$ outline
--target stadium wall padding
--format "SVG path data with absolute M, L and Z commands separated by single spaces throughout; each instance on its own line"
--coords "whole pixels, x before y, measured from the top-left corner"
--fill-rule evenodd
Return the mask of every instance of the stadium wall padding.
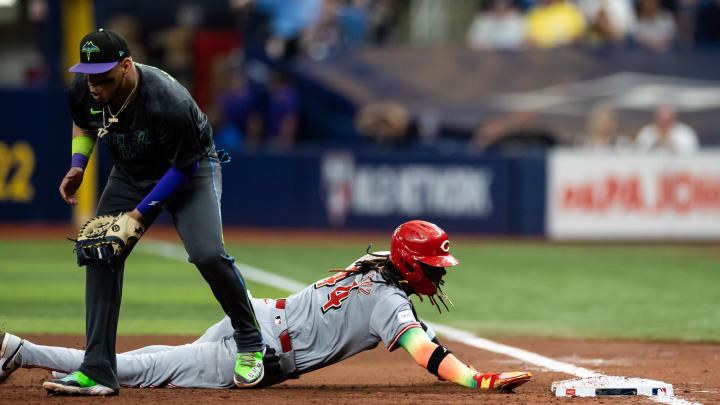
M 65 221 L 70 219 L 71 209 L 61 200 L 58 190 L 60 182 L 69 168 L 71 151 L 71 132 L 72 124 L 67 107 L 67 97 L 65 89 L 56 90 L 0 90 L 0 121 L 3 127 L 0 136 L 0 221 L 8 222 L 45 221 Z

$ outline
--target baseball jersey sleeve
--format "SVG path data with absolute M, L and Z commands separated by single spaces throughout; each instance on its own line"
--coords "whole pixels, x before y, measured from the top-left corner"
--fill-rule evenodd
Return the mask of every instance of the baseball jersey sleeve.
M 370 332 L 381 339 L 389 351 L 393 351 L 399 347 L 397 342 L 400 336 L 409 329 L 421 326 L 413 313 L 411 305 L 408 299 L 400 294 L 392 294 L 379 301 L 375 306 L 372 314 L 370 318 Z
M 68 96 L 68 104 L 73 122 L 80 128 L 86 130 L 94 130 L 87 110 L 89 94 L 85 80 L 84 75 L 80 74 L 76 74 L 69 87 Z
M 187 99 L 181 101 L 173 108 L 161 114 L 157 114 L 157 126 L 155 130 L 160 148 L 168 162 L 175 167 L 184 167 L 198 160 L 204 156 L 205 148 L 201 142 L 202 131 L 207 130 L 208 123 L 205 115 L 201 113 L 194 103 Z

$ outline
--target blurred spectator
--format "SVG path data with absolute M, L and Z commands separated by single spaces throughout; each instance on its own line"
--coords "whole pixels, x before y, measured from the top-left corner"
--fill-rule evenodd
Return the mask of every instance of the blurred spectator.
M 701 0 L 696 12 L 695 19 L 695 44 L 703 46 L 711 46 L 720 44 L 720 0 Z
M 686 48 L 692 47 L 694 45 L 695 37 L 695 21 L 700 1 L 703 2 L 706 0 L 677 0 L 674 14 L 676 15 L 678 32 L 676 36 L 676 42 Z
M 581 146 L 597 150 L 622 149 L 629 149 L 632 143 L 628 137 L 619 133 L 619 126 L 616 111 L 608 105 L 598 105 L 593 108 L 589 114 L 586 132 L 577 143 Z
M 578 4 L 584 15 L 588 24 L 588 36 L 591 43 L 624 42 L 633 31 L 636 23 L 635 12 L 631 0 L 580 0 Z
M 397 2 L 393 2 L 393 0 L 373 0 L 370 6 L 370 35 L 372 42 L 376 45 L 383 45 L 388 41 L 397 24 L 398 16 L 398 11 Z
M 503 148 L 547 148 L 552 147 L 560 143 L 556 134 L 544 124 L 538 121 L 536 113 L 529 111 L 514 111 L 510 115 L 506 130 L 502 138 L 496 142 L 496 146 Z
M 418 140 L 421 145 L 430 146 L 434 145 L 437 143 L 441 128 L 441 116 L 439 112 L 432 108 L 427 108 L 422 111 L 417 119 L 417 124 L 416 122 Z
M 669 152 L 680 155 L 689 155 L 697 152 L 699 147 L 697 134 L 690 126 L 678 121 L 675 106 L 664 104 L 657 107 L 654 113 L 654 122 L 643 127 L 638 134 L 635 140 L 636 145 L 640 151 L 645 152 L 653 150 L 660 150 Z
M 269 85 L 269 103 L 266 116 L 268 141 L 271 146 L 280 149 L 290 149 L 295 143 L 298 129 L 299 119 L 299 100 L 297 92 L 288 73 L 282 69 L 277 69 L 272 72 Z
M 151 36 L 151 42 L 160 52 L 161 61 L 157 64 L 186 87 L 191 88 L 193 75 L 192 64 L 192 43 L 196 29 L 202 21 L 204 10 L 200 4 L 183 4 L 174 9 L 175 25 L 154 32 Z M 200 106 L 205 102 L 204 97 L 200 96 Z
M 515 0 L 514 3 L 519 6 L 519 7 L 523 12 L 523 13 L 528 11 L 530 9 L 537 6 L 539 4 L 540 0 Z
M 282 58 L 293 58 L 299 50 L 299 41 L 303 32 L 317 22 L 321 15 L 324 0 L 230 0 L 230 6 L 238 11 L 250 7 L 254 13 L 259 13 L 266 18 L 269 31 L 263 36 L 256 33 L 251 36 L 254 40 L 265 39 L 265 54 L 273 59 Z M 261 29 L 262 25 L 255 28 Z
M 129 48 L 132 50 L 132 57 L 134 61 L 144 63 L 149 63 L 144 41 L 141 40 L 141 31 L 140 22 L 137 17 L 127 14 L 117 14 L 109 19 L 109 21 L 105 24 L 108 29 L 118 32 L 125 38 Z
M 356 116 L 356 128 L 359 133 L 372 139 L 378 144 L 387 145 L 397 145 L 402 144 L 405 140 L 410 122 L 410 117 L 408 111 L 400 104 L 390 101 L 383 102 L 371 103 L 364 106 L 359 110 Z
M 251 87 L 246 75 L 240 66 L 233 66 L 228 79 L 229 82 L 227 88 L 219 92 L 217 105 L 220 111 L 220 119 L 221 123 L 217 128 L 216 141 L 219 147 L 232 151 L 244 149 L 254 149 L 259 146 L 261 139 L 262 119 L 258 110 L 259 102 Z
M 584 33 L 586 26 L 584 18 L 576 5 L 569 1 L 565 0 L 542 0 L 538 6 L 530 10 L 527 16 L 527 27 L 529 40 L 534 47 L 547 48 L 569 44 L 576 42 Z
M 342 36 L 342 44 L 344 48 L 351 48 L 359 46 L 365 40 L 368 30 L 370 17 L 369 12 L 369 0 L 349 0 L 340 6 L 338 16 L 340 21 Z
M 669 49 L 673 42 L 677 33 L 676 21 L 670 11 L 662 7 L 660 0 L 639 0 L 637 4 L 637 22 L 634 34 L 634 40 L 641 45 L 653 50 L 660 51 Z
M 471 141 L 471 146 L 474 150 L 481 151 L 485 150 L 496 144 L 504 136 L 506 129 L 506 123 L 504 119 L 500 117 L 493 117 L 488 119 L 474 131 Z
M 506 118 L 495 117 L 488 120 L 479 128 L 475 132 L 471 141 L 473 149 L 487 151 L 532 150 L 552 148 L 560 143 L 557 135 L 551 130 L 537 120 L 537 116 L 534 112 L 526 111 L 514 111 Z
M 493 0 L 488 9 L 482 9 L 485 7 L 478 7 L 478 11 L 469 28 L 467 34 L 467 42 L 469 47 L 477 50 L 494 48 L 507 49 L 515 49 L 521 47 L 525 39 L 525 23 L 524 19 L 517 8 L 513 4 L 511 0 Z
M 270 16 L 260 11 L 253 0 L 230 0 L 230 7 L 236 14 L 238 31 L 245 55 L 249 59 L 263 59 L 265 55 L 265 48 L 267 40 L 271 37 Z
M 324 60 L 336 55 L 339 53 L 341 48 L 342 32 L 341 22 L 338 17 L 339 13 L 339 7 L 338 0 L 326 0 L 323 6 L 321 17 L 319 18 L 318 22 L 304 32 L 302 38 L 302 47 L 312 60 Z

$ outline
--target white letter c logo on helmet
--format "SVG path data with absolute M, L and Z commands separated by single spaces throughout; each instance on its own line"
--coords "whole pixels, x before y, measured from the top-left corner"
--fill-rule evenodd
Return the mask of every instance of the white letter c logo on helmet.
M 441 245 L 440 247 L 443 252 L 448 253 L 449 251 L 449 240 L 445 240 Z

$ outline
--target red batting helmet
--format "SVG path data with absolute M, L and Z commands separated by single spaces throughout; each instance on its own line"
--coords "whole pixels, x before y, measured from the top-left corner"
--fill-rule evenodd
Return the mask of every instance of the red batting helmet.
M 449 241 L 446 233 L 438 226 L 430 222 L 419 220 L 412 220 L 401 225 L 394 231 L 391 242 L 390 251 L 390 260 L 413 289 L 419 294 L 432 295 L 436 293 L 437 287 L 432 281 L 428 279 L 419 262 L 436 267 L 447 267 L 456 265 L 460 262 L 449 253 Z

